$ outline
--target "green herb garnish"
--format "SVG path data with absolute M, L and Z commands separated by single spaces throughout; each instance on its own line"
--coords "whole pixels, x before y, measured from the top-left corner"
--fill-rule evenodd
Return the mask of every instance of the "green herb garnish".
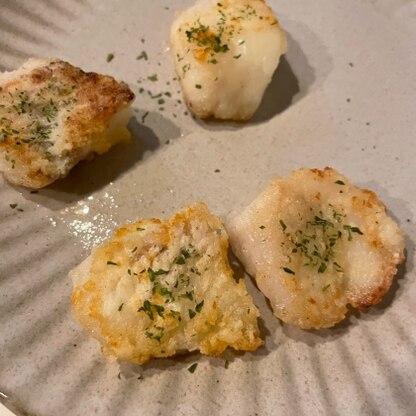
M 201 301 L 201 302 L 196 305 L 195 310 L 198 313 L 200 313 L 204 304 L 204 300 Z
M 181 317 L 179 312 L 171 310 L 168 315 L 169 316 L 171 316 L 175 318 L 178 318 L 179 321 L 181 321 Z
M 160 341 L 163 336 L 165 327 L 155 326 L 155 328 L 158 332 L 156 335 L 155 333 L 148 331 L 146 331 L 145 334 L 148 338 L 156 340 L 160 342 Z
M 182 255 L 178 256 L 174 261 L 175 264 L 181 265 L 185 264 L 186 260 L 184 256 Z
M 322 287 L 322 291 L 325 292 L 330 286 L 330 284 L 328 284 Z
M 195 317 L 196 313 L 194 310 L 190 309 L 188 309 L 188 313 L 191 320 L 192 319 Z
M 143 304 L 143 306 L 138 309 L 138 312 L 140 312 L 142 311 L 146 313 L 151 320 L 154 320 L 154 316 L 151 308 L 152 304 L 147 300 L 145 300 Z
M 187 292 L 184 294 L 179 295 L 179 298 L 183 298 L 188 299 L 192 301 L 193 299 L 193 290 L 189 292 Z
M 360 235 L 363 235 L 362 231 L 357 227 L 353 227 L 349 225 L 344 225 L 343 228 L 345 230 L 348 232 L 348 241 L 350 241 L 352 240 L 352 236 L 351 233 L 356 233 Z
M 205 50 L 210 52 L 212 57 L 214 52 L 217 53 L 225 53 L 229 51 L 229 47 L 226 43 L 222 43 L 222 36 L 224 32 L 225 26 L 225 19 L 223 16 L 220 20 L 218 34 L 213 33 L 208 26 L 203 25 L 199 20 L 196 22 L 195 26 L 185 32 L 189 43 L 193 43 Z
M 144 123 L 145 121 L 145 120 L 149 114 L 149 111 L 146 111 L 141 118 L 141 122 Z
M 148 56 L 146 52 L 144 51 L 142 51 L 140 55 L 138 55 L 136 59 L 139 60 L 143 59 L 147 61 L 148 60 Z
M 198 365 L 199 364 L 195 363 L 191 365 L 188 369 L 188 371 L 192 374 L 194 373 Z
M 327 268 L 327 265 L 325 263 L 321 263 L 318 269 L 318 273 L 324 273 Z
M 148 268 L 147 271 L 148 272 L 150 281 L 154 282 L 157 277 L 158 276 L 163 275 L 168 273 L 170 271 L 168 271 L 161 269 L 154 271 L 150 268 Z

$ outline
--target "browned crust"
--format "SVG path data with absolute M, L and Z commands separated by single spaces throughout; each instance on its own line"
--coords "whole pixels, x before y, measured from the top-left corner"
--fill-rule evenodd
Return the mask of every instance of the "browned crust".
M 128 106 L 135 98 L 134 94 L 126 84 L 118 82 L 112 77 L 91 72 L 85 72 L 79 68 L 58 59 L 40 61 L 37 66 L 30 71 L 17 70 L 16 77 L 9 79 L 0 86 L 0 103 L 8 107 L 8 111 L 11 115 L 7 117 L 16 131 L 22 130 L 22 118 L 17 113 L 12 111 L 14 102 L 10 102 L 10 93 L 17 94 L 18 91 L 25 91 L 30 100 L 38 100 L 42 92 L 46 93 L 47 99 L 51 98 L 55 100 L 72 100 L 75 104 L 66 109 L 61 109 L 65 114 L 65 120 L 51 128 L 60 130 L 66 145 L 66 150 L 64 154 L 56 155 L 52 158 L 48 158 L 37 148 L 21 139 L 23 133 L 10 135 L 4 140 L 0 142 L 0 155 L 8 154 L 8 158 L 15 161 L 16 168 L 4 172 L 7 179 L 14 184 L 37 188 L 45 186 L 68 173 L 59 173 L 55 168 L 54 159 L 64 157 L 73 160 L 72 166 L 82 159 L 90 157 L 86 149 L 94 146 L 94 138 L 106 129 L 114 115 Z M 47 86 L 56 80 L 69 91 L 63 98 Z M 5 121 L 0 119 L 0 131 L 6 126 Z
M 351 197 L 352 206 L 355 214 L 366 221 L 376 211 L 387 216 L 385 204 L 379 199 L 374 191 L 368 189 L 356 187 L 344 176 L 331 167 L 326 167 L 322 170 L 318 169 L 310 169 L 310 172 L 314 174 L 316 180 L 323 182 L 328 181 L 333 181 L 340 178 L 344 181 L 346 185 L 355 191 L 355 195 Z M 385 265 L 384 273 L 379 276 L 378 281 L 380 282 L 378 286 L 371 288 L 371 291 L 364 291 L 357 293 L 351 293 L 348 300 L 349 304 L 356 308 L 368 308 L 380 302 L 383 296 L 387 293 L 391 286 L 394 278 L 397 272 L 397 266 L 405 260 L 404 250 L 399 252 L 389 253 L 388 260 Z M 382 243 L 378 234 L 378 230 L 368 228 L 365 233 L 368 244 L 380 249 L 385 248 Z M 304 171 L 309 169 L 300 169 Z
M 177 231 L 178 227 L 183 228 L 185 233 L 191 222 L 207 222 L 212 230 L 223 227 L 221 221 L 216 217 L 212 216 L 203 204 L 195 204 L 185 209 L 166 221 L 161 221 L 157 219 L 141 220 L 122 227 L 116 230 L 111 240 L 97 248 L 93 256 L 90 272 L 90 280 L 81 286 L 75 287 L 71 297 L 73 308 L 82 325 L 98 339 L 100 340 L 103 346 L 102 350 L 105 355 L 135 362 L 141 364 L 154 357 L 158 358 L 171 356 L 182 352 L 176 350 L 172 351 L 166 347 L 171 343 L 167 340 L 153 345 L 151 341 L 147 341 L 127 353 L 123 352 L 126 345 L 131 346 L 131 340 L 135 340 L 137 335 L 137 328 L 131 325 L 123 326 L 115 326 L 113 322 L 102 314 L 102 307 L 104 300 L 103 288 L 100 280 L 102 264 L 109 258 L 119 261 L 117 255 L 126 243 L 125 238 L 142 227 L 146 228 L 150 224 L 158 225 L 158 231 L 152 231 L 154 238 L 163 245 L 167 246 Z M 216 336 L 215 329 L 220 319 L 220 312 L 215 302 L 210 307 L 206 301 L 202 314 L 194 319 L 195 330 L 200 337 L 204 333 L 204 338 L 200 340 L 198 348 L 203 354 L 217 356 L 223 353 L 226 348 L 230 346 L 237 350 L 252 351 L 263 345 L 257 325 L 251 334 L 246 334 L 244 330 L 232 343 L 223 341 Z M 220 242 L 220 250 L 218 258 L 211 260 L 221 262 L 232 280 L 232 270 L 227 261 L 228 240 L 223 233 Z M 165 316 L 165 323 L 167 331 L 175 331 L 179 324 L 175 319 Z M 248 296 L 244 281 L 240 280 L 236 286 L 235 290 Z M 140 251 L 140 256 L 148 256 L 153 259 L 151 254 L 145 248 Z M 152 303 L 159 303 L 158 295 L 153 295 Z M 147 280 L 146 275 L 136 277 Z M 137 308 L 142 305 L 138 303 Z

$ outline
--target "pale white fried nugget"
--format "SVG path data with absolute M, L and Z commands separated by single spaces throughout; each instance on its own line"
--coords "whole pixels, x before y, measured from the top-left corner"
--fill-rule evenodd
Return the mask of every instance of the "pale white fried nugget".
M 144 363 L 153 357 L 168 357 L 178 353 L 197 350 L 207 355 L 219 355 L 229 346 L 238 350 L 253 351 L 262 344 L 257 323 L 259 313 L 247 291 L 243 280 L 236 282 L 227 260 L 228 238 L 220 220 L 211 214 L 203 203 L 198 203 L 185 208 L 169 220 L 163 221 L 156 219 L 142 220 L 118 229 L 109 241 L 95 248 L 90 256 L 70 273 L 74 286 L 72 301 L 74 311 L 83 326 L 101 342 L 103 351 L 107 356 L 140 363 Z
M 242 212 L 231 218 L 227 224 L 232 248 L 247 270 L 255 279 L 260 290 L 269 298 L 275 315 L 285 322 L 308 328 L 330 327 L 345 318 L 348 303 L 357 308 L 368 307 L 379 302 L 390 287 L 398 265 L 404 258 L 404 243 L 402 233 L 395 221 L 387 215 L 385 207 L 374 192 L 354 186 L 347 178 L 330 167 L 323 170 L 313 169 L 299 169 L 288 178 L 275 180 Z
M 174 56 L 175 69 L 183 90 L 184 98 L 190 110 L 199 118 L 215 117 L 219 119 L 248 120 L 257 109 L 277 67 L 281 56 L 287 49 L 286 37 L 284 32 L 270 7 L 262 0 L 226 0 L 222 1 L 206 0 L 199 0 L 194 5 L 178 14 L 171 28 L 171 49 Z
M 125 84 L 119 83 L 111 77 L 94 73 L 87 73 L 78 68 L 58 59 L 30 59 L 17 70 L 0 74 L 0 170 L 8 181 L 14 184 L 32 188 L 41 188 L 67 175 L 72 167 L 80 161 L 105 152 L 116 143 L 129 140 L 130 136 L 127 125 L 132 113 L 129 106 L 134 99 L 134 94 Z

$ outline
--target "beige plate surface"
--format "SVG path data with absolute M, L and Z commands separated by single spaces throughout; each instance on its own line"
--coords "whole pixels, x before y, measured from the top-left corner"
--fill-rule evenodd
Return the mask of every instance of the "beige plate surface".
M 0 0 L 0 69 L 13 69 L 29 56 L 60 56 L 88 70 L 108 73 L 129 83 L 137 94 L 135 118 L 131 123 L 134 141 L 75 168 L 68 178 L 35 194 L 9 186 L 0 178 L 0 399 L 18 415 L 252 415 L 416 415 L 416 291 L 414 261 L 416 206 L 415 178 L 416 172 L 415 120 L 416 100 L 416 2 L 408 0 L 307 0 L 271 2 L 288 34 L 289 49 L 254 119 L 245 125 L 202 123 L 185 114 L 168 49 L 168 34 L 174 11 L 192 3 L 188 0 L 117 1 L 79 0 Z M 215 214 L 222 215 L 254 198 L 271 178 L 283 176 L 299 166 L 324 167 L 330 164 L 359 184 L 375 190 L 404 229 L 408 257 L 392 289 L 380 305 L 367 312 L 354 314 L 334 330 L 307 332 L 280 323 L 273 317 L 268 304 L 246 276 L 248 287 L 262 313 L 261 327 L 266 346 L 254 353 L 238 354 L 229 351 L 220 359 L 212 359 L 195 354 L 177 359 L 154 361 L 142 367 L 109 363 L 101 356 L 97 343 L 84 333 L 72 316 L 69 301 L 71 286 L 66 273 L 86 256 L 93 245 L 108 237 L 115 226 L 138 217 L 167 216 L 193 200 L 205 200 Z M 146 91 L 155 94 L 169 92 L 162 112 Z M 195 361 L 199 365 L 194 375 L 186 370 Z M 135 59 L 145 49 L 149 61 Z M 107 53 L 115 53 L 114 61 L 106 63 Z M 25 211 L 19 212 L 8 205 L 16 203 Z M 158 75 L 158 81 L 148 81 L 147 76 Z M 225 359 L 230 361 L 228 370 L 223 367 Z

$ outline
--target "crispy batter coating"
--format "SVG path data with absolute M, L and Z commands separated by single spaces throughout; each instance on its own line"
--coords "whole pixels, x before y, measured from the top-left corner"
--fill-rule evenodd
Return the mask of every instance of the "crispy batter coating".
M 95 248 L 90 256 L 70 273 L 74 286 L 72 301 L 74 311 L 83 326 L 101 342 L 103 351 L 107 356 L 135 362 L 141 364 L 153 357 L 167 357 L 188 351 L 198 350 L 207 355 L 219 355 L 229 346 L 238 350 L 253 351 L 262 344 L 257 323 L 259 313 L 247 291 L 243 280 L 235 281 L 227 259 L 228 237 L 219 219 L 210 214 L 206 206 L 200 203 L 185 208 L 169 220 L 163 221 L 156 219 L 142 220 L 118 229 L 109 241 Z
M 322 169 L 300 169 L 287 178 L 272 181 L 263 193 L 241 213 L 230 219 L 227 225 L 232 247 L 250 275 L 255 276 L 258 287 L 270 299 L 275 315 L 284 321 L 305 328 L 331 327 L 344 318 L 349 304 L 357 308 L 368 307 L 377 303 L 389 289 L 399 264 L 404 260 L 404 243 L 402 233 L 398 226 L 387 214 L 383 204 L 372 191 L 356 187 L 347 178 L 331 168 Z
M 66 176 L 72 167 L 81 160 L 90 158 L 96 153 L 103 153 L 116 143 L 128 140 L 130 136 L 126 126 L 131 114 L 129 107 L 134 98 L 134 94 L 125 84 L 119 83 L 111 77 L 93 73 L 87 73 L 68 63 L 57 59 L 45 60 L 30 59 L 17 70 L 0 74 L 0 170 L 11 183 L 32 188 L 41 188 L 62 177 Z

